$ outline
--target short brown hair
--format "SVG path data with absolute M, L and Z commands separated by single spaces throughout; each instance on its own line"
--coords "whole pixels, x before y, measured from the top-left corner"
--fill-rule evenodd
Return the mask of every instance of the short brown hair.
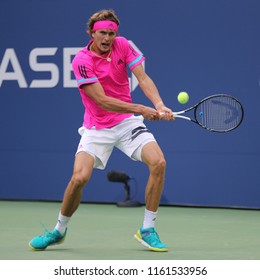
M 108 10 L 102 10 L 95 13 L 90 17 L 87 26 L 87 32 L 90 36 L 93 31 L 93 27 L 95 22 L 102 20 L 110 20 L 114 22 L 119 26 L 120 24 L 120 22 L 117 16 L 114 11 L 115 10 L 110 9 Z

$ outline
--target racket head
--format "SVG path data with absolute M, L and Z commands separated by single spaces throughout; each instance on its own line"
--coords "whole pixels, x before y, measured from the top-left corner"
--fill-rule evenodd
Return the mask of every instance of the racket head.
M 229 95 L 223 94 L 217 94 L 208 97 L 199 102 L 196 106 L 194 110 L 194 117 L 197 123 L 202 127 L 210 131 L 217 132 L 227 132 L 231 131 L 235 129 L 242 123 L 244 115 L 244 110 L 242 104 L 235 98 Z

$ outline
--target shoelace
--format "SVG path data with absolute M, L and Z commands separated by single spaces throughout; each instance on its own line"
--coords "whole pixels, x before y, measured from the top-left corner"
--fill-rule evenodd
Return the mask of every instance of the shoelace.
M 42 222 L 41 224 L 45 231 L 45 233 L 49 233 L 50 232 L 47 228 Z
M 51 239 L 53 242 L 56 238 L 51 231 L 50 232 L 42 222 L 41 224 L 43 228 L 44 228 L 45 232 L 41 237 L 45 239 Z
M 151 232 L 146 232 L 149 233 L 144 236 L 147 237 L 149 240 L 150 238 L 151 243 L 154 244 L 161 243 L 158 233 L 155 231 Z

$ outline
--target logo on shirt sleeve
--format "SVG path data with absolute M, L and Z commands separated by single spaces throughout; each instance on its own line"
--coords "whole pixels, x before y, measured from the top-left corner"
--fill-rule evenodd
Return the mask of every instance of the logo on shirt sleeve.
M 79 72 L 81 76 L 81 77 L 85 78 L 89 78 L 88 77 L 86 69 L 86 66 L 84 65 L 79 65 L 78 68 Z

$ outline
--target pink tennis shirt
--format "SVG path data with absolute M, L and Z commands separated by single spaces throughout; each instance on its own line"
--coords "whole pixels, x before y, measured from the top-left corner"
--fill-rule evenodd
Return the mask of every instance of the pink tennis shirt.
M 107 61 L 106 59 L 98 57 L 89 50 L 89 47 L 93 40 L 91 40 L 87 46 L 77 53 L 72 62 L 73 69 L 78 85 L 82 100 L 85 110 L 83 126 L 90 128 L 94 126 L 97 129 L 108 128 L 116 125 L 124 119 L 134 115 L 132 114 L 124 114 L 108 111 L 101 108 L 81 89 L 82 85 L 99 82 L 102 86 L 106 95 L 112 97 L 119 99 L 126 102 L 132 103 L 129 84 L 127 68 L 131 70 L 144 61 L 144 57 L 136 51 L 124 37 L 116 37 L 113 43 L 111 55 L 110 54 L 111 61 Z

